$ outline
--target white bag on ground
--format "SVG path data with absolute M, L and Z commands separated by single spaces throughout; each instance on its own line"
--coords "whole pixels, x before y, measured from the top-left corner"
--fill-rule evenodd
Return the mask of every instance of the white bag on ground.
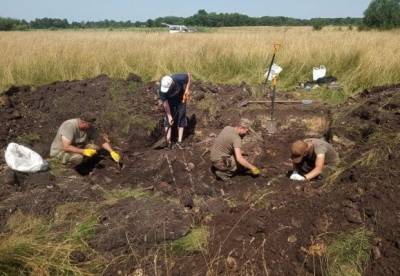
M 271 72 L 268 78 L 268 81 L 272 81 L 272 79 L 276 77 L 282 72 L 283 68 L 278 65 L 274 63 L 271 68 Z M 267 70 L 264 76 L 266 78 L 268 75 L 269 70 Z
M 301 175 L 296 172 L 294 172 L 290 177 L 291 180 L 300 181 L 305 181 L 305 177 Z
M 25 172 L 35 172 L 47 170 L 48 164 L 39 154 L 32 150 L 24 146 L 14 143 L 10 143 L 7 147 L 5 154 L 5 159 L 8 166 L 12 169 L 16 171 Z
M 326 76 L 326 72 L 327 70 L 325 66 L 324 65 L 320 65 L 320 67 L 314 67 L 313 70 L 313 80 L 316 81 L 320 78 L 322 78 Z

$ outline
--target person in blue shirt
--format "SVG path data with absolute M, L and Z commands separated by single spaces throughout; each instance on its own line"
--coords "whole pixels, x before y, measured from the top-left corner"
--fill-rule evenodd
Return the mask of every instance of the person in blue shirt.
M 166 134 L 166 138 L 168 147 L 171 147 L 171 129 L 174 124 L 178 127 L 178 135 L 177 148 L 183 148 L 182 141 L 184 129 L 188 125 L 186 114 L 186 103 L 188 99 L 190 90 L 191 79 L 191 75 L 188 73 L 180 73 L 178 74 L 164 76 L 161 80 L 161 84 L 160 91 L 159 95 L 162 102 L 163 107 L 165 111 L 164 126 Z

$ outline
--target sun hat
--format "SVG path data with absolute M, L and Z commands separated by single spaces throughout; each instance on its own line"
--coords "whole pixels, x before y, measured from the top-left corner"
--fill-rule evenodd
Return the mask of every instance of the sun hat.
M 169 76 L 164 76 L 161 80 L 161 86 L 160 91 L 163 93 L 167 93 L 169 90 L 173 82 L 173 79 Z

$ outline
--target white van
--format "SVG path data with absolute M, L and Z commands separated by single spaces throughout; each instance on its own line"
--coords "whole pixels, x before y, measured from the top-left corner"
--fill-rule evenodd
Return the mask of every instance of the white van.
M 183 25 L 171 25 L 164 23 L 161 24 L 164 25 L 168 27 L 169 29 L 169 33 L 181 33 L 190 32 L 190 30 L 187 26 Z

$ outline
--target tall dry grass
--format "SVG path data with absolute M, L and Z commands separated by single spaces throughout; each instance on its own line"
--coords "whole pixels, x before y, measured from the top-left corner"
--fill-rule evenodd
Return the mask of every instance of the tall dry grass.
M 0 33 L 0 92 L 12 85 L 32 84 L 36 85 L 61 80 L 81 79 L 95 76 L 104 73 L 117 78 L 124 78 L 129 72 L 134 72 L 149 80 L 154 80 L 167 73 L 182 71 L 191 71 L 195 78 L 214 82 L 237 83 L 244 81 L 253 84 L 260 83 L 271 56 L 272 42 L 280 42 L 283 46 L 278 55 L 277 62 L 284 68 L 279 85 L 288 88 L 303 80 L 310 79 L 312 67 L 322 64 L 327 66 L 329 74 L 337 76 L 348 92 L 361 88 L 388 83 L 400 82 L 400 31 L 380 32 L 376 31 L 362 32 L 332 28 L 316 31 L 306 27 L 261 27 L 259 28 L 226 28 L 214 30 L 208 33 L 170 34 L 163 32 L 105 31 L 41 31 Z

